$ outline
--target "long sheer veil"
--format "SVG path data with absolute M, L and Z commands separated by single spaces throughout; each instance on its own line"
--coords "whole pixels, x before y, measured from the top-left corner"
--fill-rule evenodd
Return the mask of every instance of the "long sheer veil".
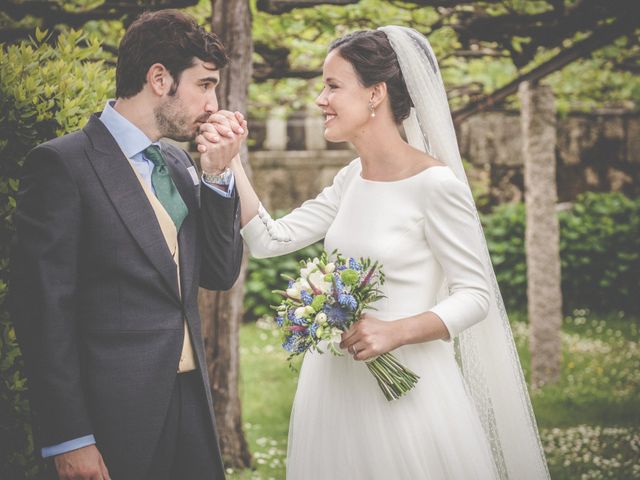
M 507 316 L 485 241 L 479 254 L 483 259 L 487 277 L 490 281 L 493 293 L 488 314 L 485 320 L 461 333 L 455 341 L 461 368 L 468 391 L 473 400 L 490 443 L 500 478 L 517 480 L 550 478 L 527 389 Z M 468 184 L 460 155 L 453 123 L 437 60 L 427 39 L 417 31 L 406 27 L 388 26 L 380 28 L 387 36 L 397 56 L 414 107 L 409 118 L 403 124 L 410 145 L 425 151 L 448 165 L 459 179 Z M 476 211 L 477 229 L 483 230 Z M 441 290 L 446 296 L 448 291 L 445 284 Z

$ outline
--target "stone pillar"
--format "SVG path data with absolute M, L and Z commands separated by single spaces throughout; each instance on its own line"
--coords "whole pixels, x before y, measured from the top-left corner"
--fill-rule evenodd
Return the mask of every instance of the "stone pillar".
M 522 152 L 525 168 L 526 237 L 528 314 L 530 329 L 530 342 L 532 369 L 532 384 L 534 388 L 557 381 L 560 373 L 561 353 L 560 333 L 562 320 L 562 303 L 559 243 L 559 228 L 556 212 L 557 195 L 556 176 L 556 113 L 553 93 L 549 87 L 524 83 L 520 84 L 519 93 L 521 104 L 521 122 L 523 142 Z
M 264 148 L 267 150 L 286 150 L 287 140 L 287 125 L 285 111 L 283 108 L 274 108 L 271 112 L 265 123 L 266 129 L 266 136 L 264 144 Z
M 315 106 L 309 106 L 305 119 L 305 144 L 307 150 L 325 150 L 327 145 L 326 140 L 324 137 L 324 117 L 320 109 Z

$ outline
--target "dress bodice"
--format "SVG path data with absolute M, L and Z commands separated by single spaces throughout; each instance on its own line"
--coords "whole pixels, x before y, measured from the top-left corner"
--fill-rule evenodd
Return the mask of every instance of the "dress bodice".
M 263 208 L 241 231 L 254 256 L 265 257 L 290 253 L 325 237 L 325 248 L 330 254 L 335 248 L 344 256 L 367 257 L 382 264 L 386 279 L 383 291 L 386 296 L 375 305 L 380 319 L 394 319 L 430 310 L 438 315 L 446 325 L 452 337 L 485 317 L 488 306 L 488 281 L 482 262 L 473 252 L 481 251 L 481 235 L 471 194 L 466 184 L 456 178 L 448 167 L 434 166 L 406 179 L 390 182 L 369 181 L 361 177 L 361 162 L 357 158 L 338 173 L 331 186 L 281 219 L 273 220 Z M 447 298 L 437 301 L 444 284 Z

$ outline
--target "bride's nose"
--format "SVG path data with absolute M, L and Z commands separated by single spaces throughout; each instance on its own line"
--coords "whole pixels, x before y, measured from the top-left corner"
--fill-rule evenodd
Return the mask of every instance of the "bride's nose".
M 315 102 L 315 103 L 318 107 L 322 107 L 328 105 L 325 93 L 325 89 L 323 89 L 316 99 Z

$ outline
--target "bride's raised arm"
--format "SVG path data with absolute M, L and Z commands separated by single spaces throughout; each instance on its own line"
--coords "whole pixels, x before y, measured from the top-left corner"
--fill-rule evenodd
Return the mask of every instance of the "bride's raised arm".
M 241 200 L 241 233 L 248 245 L 251 253 L 254 257 L 263 258 L 281 255 L 298 250 L 323 238 L 332 222 L 337 212 L 344 186 L 353 170 L 350 165 L 340 170 L 334 179 L 332 185 L 328 186 L 315 198 L 307 201 L 287 215 L 275 221 L 261 204 L 243 168 L 239 157 L 235 157 L 231 164 L 235 179 L 235 185 Z

